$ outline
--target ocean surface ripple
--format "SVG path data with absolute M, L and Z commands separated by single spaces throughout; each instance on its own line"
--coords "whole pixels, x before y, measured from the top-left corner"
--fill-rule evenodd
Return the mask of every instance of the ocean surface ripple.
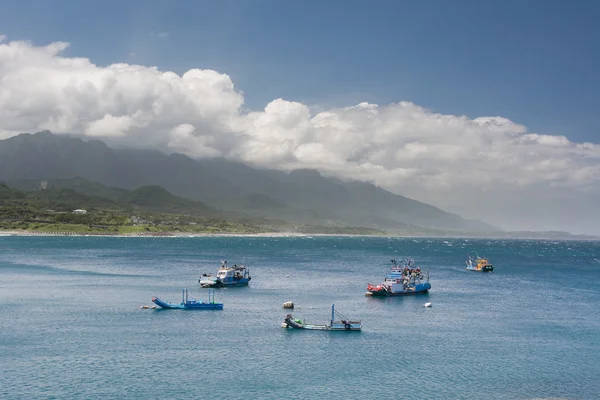
M 179 238 L 41 237 L 1 236 L 0 245 L 0 399 L 189 399 L 193 398 L 330 399 L 599 399 L 600 393 L 600 242 L 582 241 L 496 240 L 350 237 L 210 237 Z M 216 300 L 225 302 L 224 311 L 145 310 L 140 305 L 150 305 L 152 296 L 179 303 L 182 288 L 188 288 L 192 297 L 205 300 L 208 292 L 197 284 L 201 273 L 215 273 L 221 260 L 250 266 L 251 286 L 216 290 Z M 390 258 L 412 257 L 421 268 L 429 272 L 432 289 L 428 295 L 398 298 L 371 298 L 364 295 L 367 283 L 380 283 L 388 269 Z M 279 327 L 287 311 L 281 305 L 288 300 L 295 302 L 294 316 L 315 323 L 327 323 L 332 303 L 346 316 L 363 320 L 363 332 L 288 331 Z M 464 263 L 469 250 L 488 256 L 495 267 L 494 273 L 468 272 Z

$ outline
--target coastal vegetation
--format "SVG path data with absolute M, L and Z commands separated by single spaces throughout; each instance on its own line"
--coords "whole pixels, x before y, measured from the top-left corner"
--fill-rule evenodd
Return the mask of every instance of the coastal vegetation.
M 240 213 L 228 213 L 212 208 L 201 202 L 189 200 L 174 196 L 163 188 L 158 186 L 144 186 L 130 191 L 106 187 L 96 183 L 77 179 L 77 187 L 95 195 L 85 194 L 73 189 L 49 186 L 31 190 L 22 190 L 0 182 L 0 230 L 18 230 L 42 233 L 99 234 L 158 235 L 162 234 L 227 233 L 252 234 L 275 232 L 287 232 L 310 233 L 382 235 L 383 231 L 369 228 L 338 226 L 340 227 L 294 225 L 282 220 L 248 217 Z M 22 182 L 16 186 L 27 187 L 32 182 Z
M 500 234 L 479 235 L 466 231 L 446 230 L 407 225 L 395 230 L 382 230 L 371 227 L 345 225 L 339 222 L 323 219 L 323 224 L 303 224 L 278 218 L 268 218 L 215 208 L 204 203 L 175 196 L 160 186 L 152 185 L 139 187 L 133 190 L 114 188 L 80 178 L 49 181 L 24 180 L 7 183 L 0 182 L 0 231 L 16 231 L 40 234 L 101 235 L 126 235 L 157 236 L 187 234 L 249 234 L 290 233 L 324 235 L 350 235 L 452 237 L 496 237 L 518 239 L 599 239 L 591 236 L 573 235 L 567 232 L 504 232 Z M 253 200 L 266 206 L 278 207 L 256 196 Z

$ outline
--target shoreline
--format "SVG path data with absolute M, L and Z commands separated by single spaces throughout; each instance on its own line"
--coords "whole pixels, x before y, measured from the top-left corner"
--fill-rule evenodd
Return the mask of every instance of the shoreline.
M 561 241 L 600 241 L 600 237 L 550 237 L 538 236 L 526 237 L 496 236 L 466 236 L 462 235 L 450 236 L 394 234 L 380 235 L 356 234 L 304 233 L 294 232 L 273 232 L 251 233 L 237 233 L 233 232 L 225 233 L 207 233 L 156 232 L 120 233 L 103 233 L 95 232 L 85 233 L 65 231 L 48 232 L 23 230 L 4 230 L 0 229 L 0 237 L 16 236 L 27 237 L 59 236 L 72 237 L 110 237 L 133 238 L 184 238 L 207 237 L 249 237 L 266 238 L 289 237 L 358 237 L 381 238 L 427 239 L 454 239 L 477 240 L 538 240 Z
M 123 233 L 125 234 L 113 233 L 108 234 L 102 233 L 87 233 L 71 232 L 67 231 L 63 232 L 49 232 L 20 230 L 0 230 L 0 236 L 82 236 L 105 237 L 174 237 L 178 238 L 181 237 L 300 237 L 323 236 L 342 236 L 355 237 L 362 236 L 385 237 L 391 237 L 387 236 L 344 234 L 327 234 L 317 233 L 313 234 L 293 232 L 275 232 L 253 233 L 192 233 L 170 232 L 156 232 L 134 233 Z

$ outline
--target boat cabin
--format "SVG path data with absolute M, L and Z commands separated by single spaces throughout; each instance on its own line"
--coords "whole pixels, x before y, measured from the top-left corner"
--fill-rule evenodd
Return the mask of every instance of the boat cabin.
M 249 273 L 248 269 L 244 266 L 239 266 L 235 265 L 232 267 L 228 267 L 223 264 L 217 273 L 217 278 L 223 282 L 228 281 L 239 281 L 243 279 L 249 279 Z

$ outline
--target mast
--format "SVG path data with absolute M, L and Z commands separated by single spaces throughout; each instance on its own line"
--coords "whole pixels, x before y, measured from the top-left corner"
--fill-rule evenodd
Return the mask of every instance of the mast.
M 335 314 L 334 308 L 334 304 L 332 304 L 332 308 L 331 321 L 331 325 L 333 324 L 334 318 L 334 312 Z

